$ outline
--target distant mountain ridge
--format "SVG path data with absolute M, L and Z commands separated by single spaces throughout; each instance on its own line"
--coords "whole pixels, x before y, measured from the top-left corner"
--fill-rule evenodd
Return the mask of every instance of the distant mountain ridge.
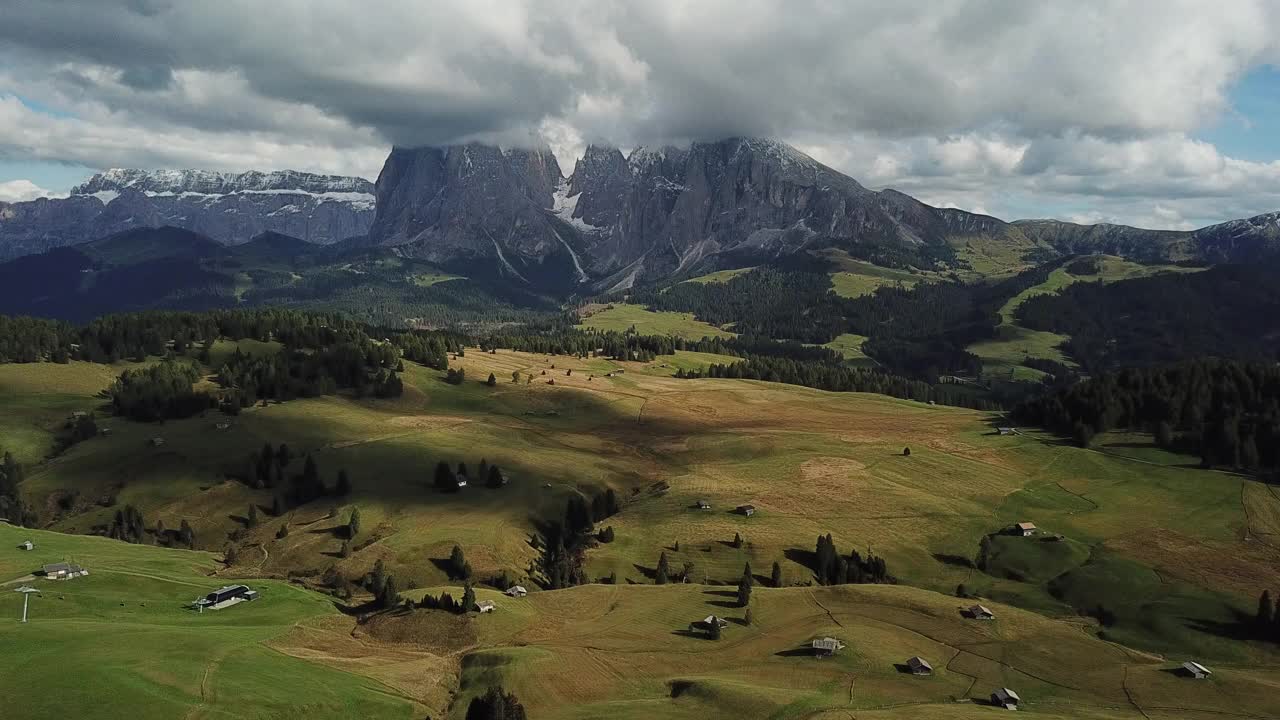
M 934 208 L 892 188 L 875 192 L 785 143 L 772 139 L 738 137 L 680 147 L 638 148 L 627 154 L 612 146 L 589 145 L 568 178 L 548 147 L 506 148 L 480 144 L 392 149 L 375 184 L 360 178 L 283 171 L 230 173 L 190 170 L 150 171 L 119 169 L 102 172 L 76 188 L 70 197 L 0 205 L 0 260 L 78 244 L 137 227 L 181 226 L 232 246 L 269 231 L 320 244 L 347 241 L 396 251 L 464 274 L 554 294 L 607 292 L 724 269 L 779 262 L 803 252 L 833 247 L 870 260 L 887 253 L 925 264 L 949 259 L 973 246 L 997 247 L 1028 265 L 1069 254 L 1107 253 L 1145 262 L 1249 262 L 1280 254 L 1280 212 L 1189 231 L 1159 231 L 1107 224 L 1081 225 L 1053 220 L 1006 220 L 956 209 Z
M 292 171 L 229 173 L 194 170 L 160 170 L 113 169 L 98 174 L 73 189 L 68 198 L 54 199 L 44 198 L 22 203 L 0 203 L 0 259 L 40 252 L 53 248 L 80 244 L 133 228 L 175 226 L 199 232 L 230 246 L 268 231 L 291 235 L 313 243 L 326 244 L 366 233 L 374 215 L 373 184 L 362 178 L 311 174 Z
M 934 208 L 896 190 L 874 191 L 782 142 L 757 138 L 732 138 L 680 148 L 639 148 L 626 155 L 614 147 L 590 145 L 567 179 L 548 149 L 510 150 L 481 145 L 393 149 L 377 182 L 377 213 L 368 240 L 475 273 L 477 264 L 488 264 L 504 279 L 568 291 L 611 291 L 725 268 L 767 263 L 807 250 L 836 247 L 858 252 L 876 246 L 943 256 L 976 240 L 1015 247 L 1031 264 L 1061 255 L 1104 252 L 1147 262 L 1242 262 L 1280 253 L 1280 212 L 1187 232 L 1148 230 L 1117 225 L 1080 225 L 1052 220 L 1006 221 L 961 210 Z
M 313 194 L 324 193 L 354 193 L 372 196 L 374 189 L 373 183 L 362 178 L 346 176 L 324 175 L 286 170 L 267 173 L 256 171 L 229 173 L 201 170 L 165 170 L 111 169 L 94 175 L 88 181 L 71 189 L 71 195 L 89 195 L 103 191 L 122 191 L 129 188 L 147 193 L 173 193 L 228 194 L 238 192 L 271 191 L 294 191 Z

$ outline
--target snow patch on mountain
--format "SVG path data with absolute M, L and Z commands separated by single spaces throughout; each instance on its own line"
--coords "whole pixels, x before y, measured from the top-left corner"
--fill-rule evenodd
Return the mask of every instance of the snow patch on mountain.
M 594 226 L 589 224 L 580 218 L 574 216 L 581 193 L 570 194 L 570 179 L 562 179 L 557 185 L 552 197 L 552 203 L 551 213 L 581 232 L 588 233 L 601 233 L 606 232 L 608 228 Z M 575 255 L 575 265 L 577 265 L 577 259 Z

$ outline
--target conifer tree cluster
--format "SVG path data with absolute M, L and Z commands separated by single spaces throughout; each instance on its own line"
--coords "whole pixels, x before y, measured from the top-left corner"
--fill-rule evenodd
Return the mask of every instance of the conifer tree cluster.
M 1252 623 L 1251 633 L 1252 639 L 1280 643 L 1280 602 L 1273 601 L 1270 591 L 1264 590 L 1259 598 L 1257 611 Z
M 610 489 L 593 497 L 589 502 L 577 493 L 568 499 L 562 520 L 549 522 L 542 534 L 540 542 L 541 556 L 539 566 L 545 576 L 548 587 L 555 589 L 581 584 L 587 582 L 583 569 L 585 548 L 596 538 L 595 523 L 606 519 L 619 511 L 619 504 L 615 493 Z
M 35 513 L 22 502 L 19 487 L 24 479 L 24 469 L 17 461 L 11 452 L 5 451 L 0 466 L 0 517 L 6 518 L 12 523 L 25 526 L 34 526 L 37 520 Z
M 856 550 L 851 550 L 848 556 L 841 555 L 837 549 L 831 535 L 818 537 L 813 568 L 818 583 L 824 585 L 886 583 L 892 583 L 896 580 L 888 573 L 885 562 L 882 558 L 872 555 L 863 558 Z
M 126 505 L 123 509 L 117 510 L 107 532 L 107 536 L 113 539 L 121 540 L 132 543 L 141 543 L 146 539 L 145 528 L 145 523 L 141 512 L 134 505 Z
M 492 687 L 482 695 L 473 698 L 468 707 L 464 720 L 527 720 L 526 711 L 514 694 L 506 693 L 501 686 Z

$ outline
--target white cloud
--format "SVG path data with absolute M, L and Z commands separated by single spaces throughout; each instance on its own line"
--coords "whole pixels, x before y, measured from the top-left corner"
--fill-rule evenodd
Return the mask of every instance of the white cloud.
M 872 187 L 894 186 L 928 200 L 1013 214 L 1091 204 L 1102 217 L 1184 223 L 1277 208 L 1275 166 L 1228 158 L 1211 145 L 1190 139 L 1197 129 L 1231 113 L 1227 92 L 1251 68 L 1280 61 L 1280 4 L 1264 0 L 1209 4 L 1194 0 L 1150 0 L 1029 3 L 1022 0 L 846 1 L 518 0 L 359 3 L 352 0 L 226 0 L 216 3 L 174 3 L 167 0 L 66 0 L 56 3 L 8 3 L 0 30 L 0 158 L 150 167 L 179 165 L 231 169 L 283 167 L 375 177 L 390 144 L 444 143 L 476 138 L 514 143 L 542 134 L 566 161 L 587 142 L 608 141 L 623 147 L 739 134 L 780 135 Z M 15 94 L 71 117 L 52 117 L 22 105 Z M 1153 211 L 1158 204 L 1179 214 L 1175 219 Z
M 0 182 L 0 202 L 22 202 L 44 197 L 58 197 L 65 196 L 65 193 L 61 194 L 45 189 L 26 179 L 18 179 L 10 181 Z

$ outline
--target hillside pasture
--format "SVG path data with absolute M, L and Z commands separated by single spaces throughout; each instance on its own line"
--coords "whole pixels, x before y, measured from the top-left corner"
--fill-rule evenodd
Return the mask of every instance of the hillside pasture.
M 274 718 L 304 715 L 316 718 L 420 718 L 421 704 L 367 678 L 291 657 L 268 648 L 265 642 L 288 631 L 296 622 L 320 616 L 339 616 L 326 598 L 278 581 L 251 580 L 261 598 L 222 610 L 197 613 L 188 603 L 228 582 L 212 574 L 219 568 L 211 554 L 139 546 L 106 539 L 23 529 L 0 523 L 0 642 L 0 693 L 11 716 L 32 720 L 64 718 Z M 89 570 L 89 576 L 63 581 L 24 578 L 42 563 L 76 561 Z M 22 582 L 42 591 L 30 598 L 30 623 L 20 624 L 22 597 L 11 590 Z M 15 546 L 25 539 L 33 539 L 37 549 L 23 552 Z
M 644 363 L 472 350 L 450 364 L 466 370 L 466 382 L 451 386 L 437 371 L 406 363 L 404 396 L 386 401 L 339 395 L 254 407 L 231 419 L 217 414 L 152 425 L 118 422 L 110 437 L 92 439 L 29 471 L 25 493 L 54 529 L 80 533 L 107 525 L 118 508 L 131 503 L 153 524 L 192 524 L 199 548 L 220 552 L 229 541 L 241 548 L 235 570 L 249 575 L 319 580 L 329 569 L 356 580 L 381 559 L 403 588 L 426 588 L 450 582 L 442 562 L 459 543 L 480 580 L 505 571 L 535 587 L 537 551 L 530 542 L 543 518 L 559 517 L 569 496 L 615 489 L 622 511 L 598 524 L 615 528 L 616 540 L 588 551 L 585 570 L 591 579 L 616 575 L 620 584 L 650 584 L 660 554 L 666 552 L 670 567 L 708 585 L 735 583 L 747 561 L 762 579 L 778 561 L 787 585 L 812 582 L 808 559 L 818 535 L 832 534 L 840 550 L 881 556 L 900 583 L 951 595 L 961 583 L 972 592 L 1057 616 L 1092 612 L 1099 604 L 1116 608 L 1118 622 L 1105 630 L 1135 647 L 1194 648 L 1210 661 L 1274 662 L 1273 647 L 1233 640 L 1235 614 L 1249 614 L 1261 589 L 1280 587 L 1280 551 L 1242 532 L 1253 521 L 1261 534 L 1280 510 L 1280 500 L 1247 478 L 1183 467 L 1154 465 L 1063 445 L 1035 434 L 1000 436 L 991 431 L 996 418 L 979 413 L 864 394 L 832 393 L 758 381 L 669 378 L 680 365 L 717 358 L 682 354 Z M 330 488 L 339 469 L 349 470 L 353 494 L 330 496 L 271 517 L 273 489 L 252 489 L 239 480 L 253 453 L 283 443 L 298 457 L 311 453 Z M 979 571 L 973 564 L 983 537 L 1024 519 L 1066 536 L 1069 557 L 1021 557 L 1019 578 Z M 1061 575 L 1082 571 L 1103 552 L 1160 574 L 1139 612 L 1124 613 L 1125 597 L 1105 585 L 1053 583 Z M 433 466 L 440 460 L 475 468 L 482 458 L 501 466 L 512 482 L 499 490 L 475 484 L 454 495 L 431 488 Z M 346 519 L 359 507 L 362 527 L 343 558 Z M 259 526 L 244 527 L 249 505 L 259 506 Z M 733 511 L 742 503 L 756 506 L 754 518 Z
M 580 326 L 605 331 L 625 332 L 633 328 L 642 335 L 671 335 L 690 340 L 696 340 L 706 337 L 728 338 L 734 334 L 697 319 L 690 313 L 652 311 L 640 306 L 621 303 L 616 303 L 594 310 L 581 318 Z

